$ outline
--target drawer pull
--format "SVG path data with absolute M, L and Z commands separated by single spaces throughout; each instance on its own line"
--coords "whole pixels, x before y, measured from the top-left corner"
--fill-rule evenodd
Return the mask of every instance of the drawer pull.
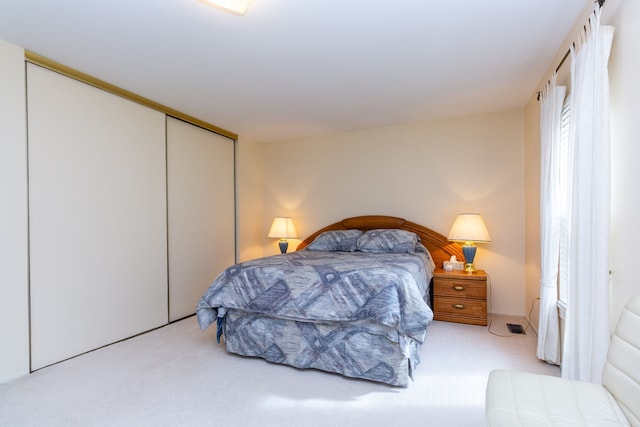
M 463 309 L 465 308 L 463 304 L 453 304 L 453 308 L 458 309 Z
M 453 286 L 453 289 L 456 291 L 464 291 L 465 287 L 464 289 L 464 286 Z

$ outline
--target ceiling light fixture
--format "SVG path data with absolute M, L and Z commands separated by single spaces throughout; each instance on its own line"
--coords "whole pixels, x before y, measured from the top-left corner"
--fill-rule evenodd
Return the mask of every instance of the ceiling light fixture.
M 201 0 L 202 2 L 222 10 L 229 13 L 236 15 L 244 15 L 248 7 L 251 0 Z

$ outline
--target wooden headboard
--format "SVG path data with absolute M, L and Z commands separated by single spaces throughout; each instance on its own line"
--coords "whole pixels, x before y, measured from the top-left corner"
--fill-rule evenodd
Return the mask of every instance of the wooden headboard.
M 422 243 L 429 251 L 436 264 L 437 268 L 442 268 L 442 262 L 449 260 L 452 255 L 456 256 L 458 260 L 465 260 L 460 245 L 448 241 L 446 237 L 430 229 L 420 225 L 398 217 L 370 215 L 372 216 L 362 216 L 347 218 L 318 230 L 306 238 L 298 245 L 296 250 L 301 250 L 312 242 L 317 236 L 323 232 L 333 230 L 360 229 L 364 231 L 374 229 L 402 229 L 416 233 L 420 238 Z

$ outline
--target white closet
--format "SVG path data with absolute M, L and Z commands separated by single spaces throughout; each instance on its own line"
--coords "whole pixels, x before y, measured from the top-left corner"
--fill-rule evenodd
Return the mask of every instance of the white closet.
M 170 117 L 167 121 L 168 216 L 169 228 L 169 308 L 170 322 L 194 314 L 199 298 L 217 275 L 234 262 L 235 255 L 234 162 L 234 147 L 233 140 Z
M 169 117 L 163 113 L 33 64 L 27 64 L 29 186 L 31 370 L 36 369 L 149 330 L 194 313 L 198 298 L 217 274 L 234 261 L 235 247 L 234 179 L 233 140 Z

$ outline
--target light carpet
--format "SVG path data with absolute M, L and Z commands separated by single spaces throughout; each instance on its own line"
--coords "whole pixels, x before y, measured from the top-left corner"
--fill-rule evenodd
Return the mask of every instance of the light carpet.
M 414 374 L 414 381 L 406 388 L 399 388 L 312 370 L 302 370 L 229 354 L 223 346 L 215 343 L 215 327 L 201 333 L 194 316 L 173 324 L 40 370 L 28 376 L 0 385 L 0 426 L 349 426 L 484 426 L 484 401 L 487 378 L 491 369 L 504 368 L 559 375 L 559 369 L 539 361 L 535 358 L 536 338 L 530 329 L 526 335 L 510 335 L 504 323 L 515 319 L 494 316 L 492 331 L 507 337 L 495 336 L 485 327 L 434 321 L 429 327 L 420 365 Z

